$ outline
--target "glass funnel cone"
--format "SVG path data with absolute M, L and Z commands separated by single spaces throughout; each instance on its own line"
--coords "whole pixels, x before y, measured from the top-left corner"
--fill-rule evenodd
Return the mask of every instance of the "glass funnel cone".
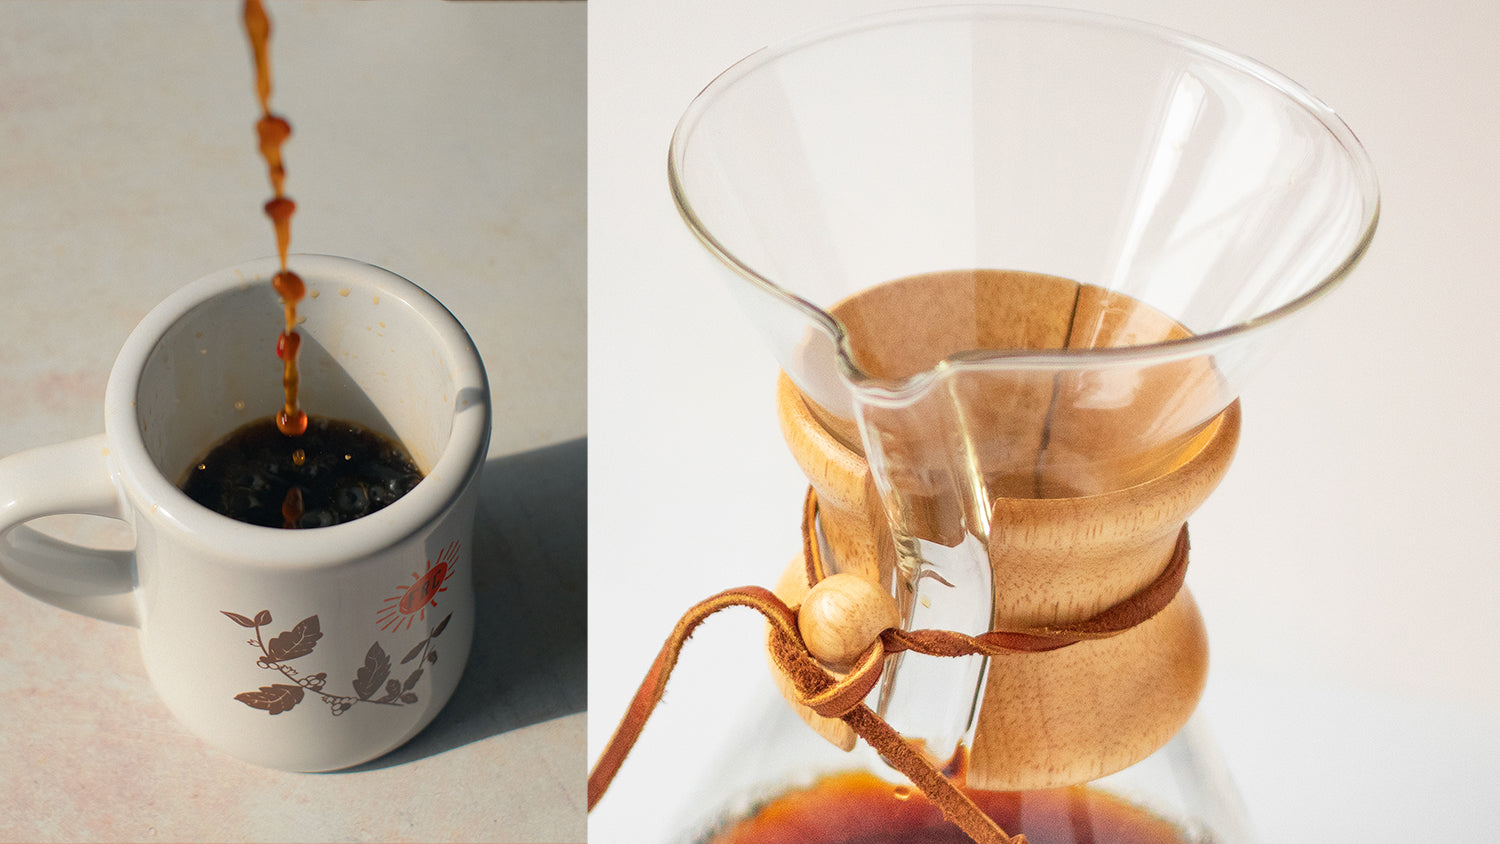
M 1371 162 L 1352 133 L 1330 108 L 1276 71 L 1179 33 L 1085 13 L 1000 6 L 936 7 L 864 18 L 755 53 L 716 78 L 687 109 L 671 141 L 668 178 L 679 210 L 768 342 L 816 428 L 865 466 L 886 536 L 845 545 L 821 523 L 834 568 L 857 568 L 883 556 L 870 571 L 888 584 L 904 609 L 903 625 L 980 634 L 1002 619 L 995 573 L 1014 561 L 997 554 L 1000 502 L 1024 499 L 1087 501 L 1135 489 L 1190 462 L 1286 328 L 1348 275 L 1373 237 L 1380 200 Z M 905 735 L 924 742 L 938 757 L 971 741 L 985 661 L 915 658 L 892 667 L 878 692 L 880 712 Z M 1057 622 L 1043 610 L 1025 621 Z

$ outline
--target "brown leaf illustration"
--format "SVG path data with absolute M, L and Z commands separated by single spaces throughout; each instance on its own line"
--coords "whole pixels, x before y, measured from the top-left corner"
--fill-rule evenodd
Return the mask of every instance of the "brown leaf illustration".
M 393 701 L 402 694 L 402 690 L 400 681 L 393 679 L 389 679 L 386 685 L 386 694 L 373 702 L 380 703 L 389 703 Z
M 429 640 L 424 639 L 411 649 L 406 656 L 402 659 L 400 664 L 405 664 L 418 657 Z
M 392 679 L 387 682 L 386 688 L 387 696 L 393 698 L 401 693 L 402 689 L 400 681 Z
M 243 627 L 250 628 L 257 626 L 256 623 L 249 618 L 239 614 L 227 611 L 220 611 L 225 615 L 238 624 Z
M 300 622 L 290 631 L 286 631 L 271 640 L 266 648 L 269 662 L 280 662 L 300 657 L 311 653 L 316 643 L 322 636 L 319 626 L 318 616 L 314 615 Z
M 353 685 L 356 695 L 361 699 L 369 699 L 385 683 L 390 671 L 390 660 L 377 641 L 371 647 L 367 653 L 364 665 L 358 669 Z
M 406 704 L 413 704 L 418 702 L 418 696 L 413 693 L 406 693 L 401 695 L 400 700 Z
M 430 638 L 435 638 L 442 633 L 451 618 L 451 613 L 444 618 L 430 634 Z
M 273 715 L 289 710 L 303 699 L 304 693 L 302 687 L 286 684 L 276 684 L 269 686 L 263 686 L 256 692 L 249 692 L 238 694 L 234 698 L 253 708 L 264 710 Z
M 260 626 L 269 625 L 272 621 L 272 617 L 268 610 L 262 610 L 255 616 L 255 625 Z
M 407 678 L 403 685 L 403 691 L 410 691 L 415 685 L 423 674 L 423 670 L 420 666 Z

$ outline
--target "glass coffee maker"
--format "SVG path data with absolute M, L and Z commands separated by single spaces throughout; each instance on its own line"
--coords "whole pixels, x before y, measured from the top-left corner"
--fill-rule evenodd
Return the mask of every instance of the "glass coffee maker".
M 805 552 L 781 575 L 774 593 L 787 607 L 806 609 L 834 575 L 852 576 L 886 596 L 808 623 L 851 633 L 853 646 L 821 661 L 836 679 L 877 646 L 863 614 L 890 612 L 873 630 L 940 631 L 1006 644 L 954 655 L 885 649 L 864 705 L 1004 830 L 1033 844 L 1252 841 L 1232 787 L 1194 713 L 1207 673 L 1206 632 L 1181 575 L 1188 559 L 1187 519 L 1228 470 L 1239 431 L 1238 392 L 1285 331 L 1348 274 L 1370 243 L 1379 209 L 1374 169 L 1353 134 L 1329 108 L 1276 71 L 1184 35 L 1132 22 L 1061 10 L 966 5 L 861 18 L 751 55 L 713 81 L 682 116 L 668 156 L 671 192 L 689 228 L 709 251 L 783 367 L 776 407 L 790 451 L 809 479 Z M 968 841 L 973 834 L 956 826 L 842 718 L 813 712 L 781 667 L 771 666 L 783 692 L 742 748 L 702 776 L 701 810 L 680 822 L 681 842 Z

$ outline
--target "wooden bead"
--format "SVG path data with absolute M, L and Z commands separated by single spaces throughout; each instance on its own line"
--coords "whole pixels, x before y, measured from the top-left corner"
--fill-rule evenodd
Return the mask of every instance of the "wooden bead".
M 824 578 L 809 591 L 798 612 L 798 627 L 805 643 L 814 657 L 831 666 L 845 666 L 851 664 L 874 643 L 882 631 L 899 624 L 899 611 L 894 598 L 874 582 L 853 574 L 841 573 Z

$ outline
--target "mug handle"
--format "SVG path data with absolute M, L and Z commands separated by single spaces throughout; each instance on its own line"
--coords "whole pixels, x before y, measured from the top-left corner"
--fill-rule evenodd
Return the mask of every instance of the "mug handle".
M 57 607 L 113 623 L 140 626 L 134 591 L 134 552 L 90 548 L 48 536 L 25 523 L 48 515 L 79 514 L 124 519 L 123 500 L 114 478 L 107 439 L 101 435 L 32 449 L 0 459 L 0 577 L 24 593 Z

